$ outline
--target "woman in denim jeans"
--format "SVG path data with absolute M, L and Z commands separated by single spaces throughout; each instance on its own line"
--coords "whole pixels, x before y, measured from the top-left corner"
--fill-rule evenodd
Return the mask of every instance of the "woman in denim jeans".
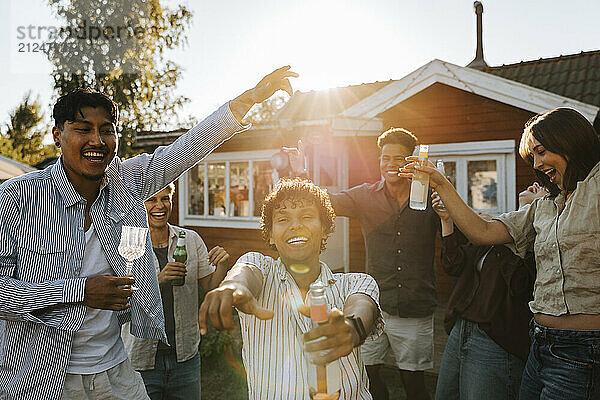
M 582 399 L 600 399 L 600 140 L 591 123 L 575 109 L 558 108 L 533 118 L 527 123 L 521 138 L 519 152 L 524 159 L 532 164 L 536 174 L 550 194 L 517 211 L 503 214 L 491 221 L 485 221 L 467 206 L 450 183 L 433 165 L 419 166 L 414 162 L 403 167 L 399 176 L 410 177 L 415 169 L 428 173 L 430 177 L 430 184 L 439 194 L 456 225 L 475 244 L 505 244 L 522 258 L 528 250 L 534 250 L 537 272 L 533 300 L 529 305 L 534 315 L 531 332 L 532 342 L 522 381 L 520 395 L 520 400 L 539 399 L 565 400 Z M 416 157 L 409 157 L 408 161 L 416 161 Z

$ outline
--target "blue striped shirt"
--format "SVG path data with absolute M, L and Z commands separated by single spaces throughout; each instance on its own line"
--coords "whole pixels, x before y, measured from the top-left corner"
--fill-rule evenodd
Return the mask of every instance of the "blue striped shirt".
M 58 399 L 61 394 L 74 334 L 82 324 L 85 314 L 84 298 L 85 278 L 80 277 L 85 244 L 84 215 L 86 200 L 76 191 L 67 177 L 60 158 L 56 165 L 5 182 L 0 189 L 0 399 Z M 117 276 L 125 276 L 125 261 L 118 253 L 121 229 L 123 225 L 148 227 L 144 200 L 174 180 L 234 134 L 243 129 L 226 104 L 169 146 L 160 147 L 152 154 L 144 154 L 122 161 L 117 156 L 109 166 L 101 185 L 99 195 L 90 208 L 90 216 L 107 259 Z M 133 272 L 139 290 L 131 297 L 131 309 L 116 313 L 120 323 L 131 321 L 131 333 L 139 337 L 166 340 L 162 305 L 152 253 L 152 245 L 148 234 L 145 254 L 134 263 Z

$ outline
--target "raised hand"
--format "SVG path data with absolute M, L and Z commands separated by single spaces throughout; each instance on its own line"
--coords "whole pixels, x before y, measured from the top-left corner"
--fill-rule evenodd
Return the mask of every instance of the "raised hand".
M 130 307 L 129 300 L 133 292 L 131 288 L 135 281 L 133 277 L 117 277 L 109 275 L 100 275 L 86 278 L 84 299 L 83 304 L 91 308 L 102 309 L 117 311 L 124 310 Z
M 436 191 L 432 191 L 431 197 L 432 199 L 432 206 L 435 212 L 437 213 L 441 220 L 447 221 L 451 220 L 450 214 L 449 213 L 447 209 L 445 208 L 439 195 Z
M 159 284 L 164 284 L 173 280 L 184 278 L 186 275 L 186 268 L 185 264 L 177 262 L 170 262 L 165 265 L 165 267 L 159 272 L 158 279 Z
M 519 203 L 519 207 L 532 203 L 536 198 L 545 196 L 549 192 L 537 182 L 535 182 L 525 190 L 519 193 L 518 198 Z
M 218 265 L 222 263 L 224 263 L 228 260 L 230 256 L 228 252 L 223 248 L 219 246 L 215 246 L 210 250 L 208 254 L 208 258 L 209 264 L 217 266 Z
M 281 89 L 287 92 L 291 97 L 293 94 L 293 90 L 288 78 L 293 77 L 298 77 L 298 74 L 290 70 L 291 67 L 288 65 L 275 70 L 261 79 L 257 85 L 254 88 L 250 89 L 251 99 L 254 104 L 263 102 L 270 97 L 277 91 Z
M 236 307 L 241 312 L 246 314 L 253 315 L 262 320 L 272 319 L 274 315 L 273 311 L 265 309 L 259 306 L 251 292 L 246 288 L 233 282 L 224 282 L 221 286 L 207 293 L 199 311 L 199 324 L 200 332 L 203 336 L 207 331 L 207 316 L 209 317 L 212 324 L 216 329 L 229 331 L 233 330 L 232 307 Z
M 443 185 L 447 184 L 451 185 L 450 181 L 438 170 L 432 162 L 428 160 L 425 165 L 421 165 L 418 161 L 418 156 L 410 156 L 405 158 L 408 163 L 401 168 L 398 174 L 399 177 L 402 177 L 412 179 L 414 175 L 414 171 L 417 170 L 429 174 L 429 184 L 432 189 L 434 189 L 439 185 Z
M 243 93 L 230 102 L 230 109 L 237 120 L 241 121 L 245 115 L 253 105 L 264 101 L 270 97 L 280 89 L 286 91 L 291 97 L 293 94 L 293 90 L 288 78 L 297 77 L 298 74 L 290 70 L 290 66 L 285 66 L 275 70 L 261 79 L 257 85 Z
M 302 141 L 298 139 L 298 143 L 296 148 L 290 147 L 283 147 L 283 151 L 287 153 L 289 158 L 290 168 L 294 176 L 299 175 L 306 172 L 305 159 L 305 155 Z

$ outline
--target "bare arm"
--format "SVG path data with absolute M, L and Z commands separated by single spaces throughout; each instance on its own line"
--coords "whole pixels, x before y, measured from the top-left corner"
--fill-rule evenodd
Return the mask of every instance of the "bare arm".
M 234 265 L 218 288 L 214 289 L 207 293 L 199 311 L 199 324 L 200 332 L 203 336 L 207 331 L 207 317 L 209 317 L 213 325 L 216 329 L 229 331 L 233 329 L 232 312 L 232 306 L 236 307 L 240 312 L 253 315 L 260 319 L 271 319 L 274 313 L 257 305 L 256 299 L 261 293 L 263 280 L 261 271 L 257 267 L 253 265 L 241 262 Z
M 435 168 L 430 161 L 427 166 L 417 165 L 415 156 L 407 157 L 407 159 L 410 163 L 403 167 L 398 175 L 402 177 L 412 178 L 414 170 L 417 169 L 428 174 L 430 182 L 430 186 L 437 191 L 456 226 L 465 234 L 472 243 L 480 245 L 513 243 L 513 240 L 505 226 L 502 222 L 496 220 L 486 221 L 483 219 L 464 202 L 450 182 Z

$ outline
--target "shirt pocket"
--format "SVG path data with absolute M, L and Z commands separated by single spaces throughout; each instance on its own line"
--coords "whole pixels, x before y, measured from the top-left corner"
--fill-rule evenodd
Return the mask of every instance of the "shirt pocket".
M 65 251 L 64 244 L 54 240 L 37 236 L 35 240 L 20 243 L 18 247 L 18 257 L 17 268 L 14 275 L 15 278 L 26 282 L 37 283 L 60 279 L 64 279 L 68 277 L 68 268 L 65 268 L 64 262 L 65 258 Z

